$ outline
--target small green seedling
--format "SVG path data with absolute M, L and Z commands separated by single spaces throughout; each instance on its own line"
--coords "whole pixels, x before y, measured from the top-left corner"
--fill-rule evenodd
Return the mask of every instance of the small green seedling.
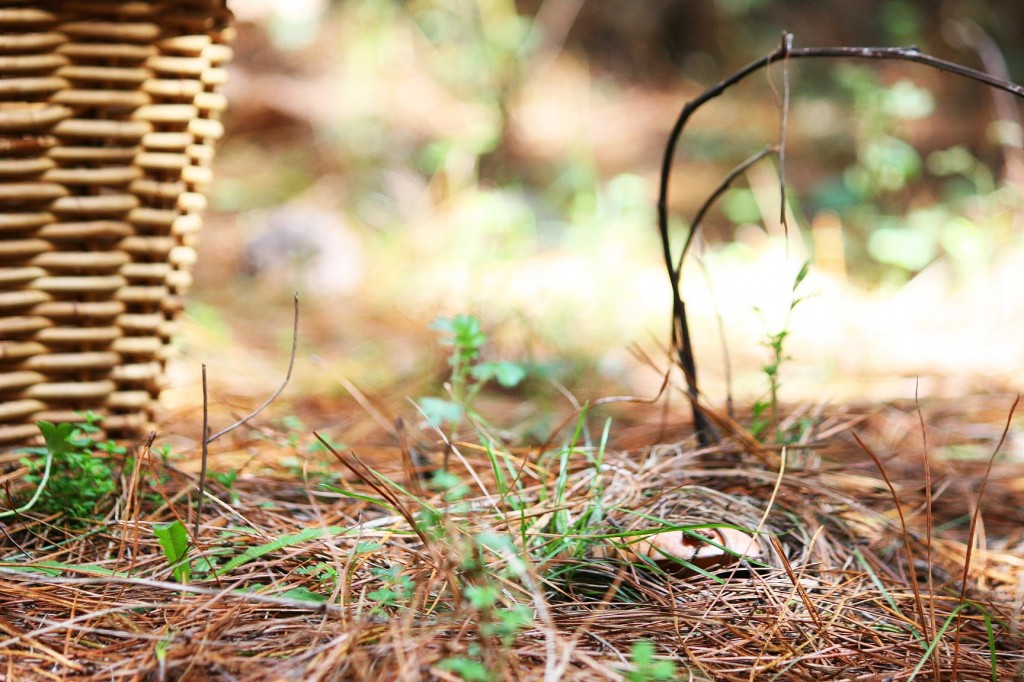
M 74 425 L 66 423 L 55 424 L 45 421 L 36 422 L 46 444 L 42 447 L 25 448 L 22 452 L 28 456 L 19 461 L 29 469 L 24 481 L 37 487 L 28 503 L 17 509 L 0 513 L 0 518 L 35 508 L 45 513 L 61 513 L 67 518 L 79 520 L 89 519 L 94 515 L 100 502 L 116 490 L 115 476 L 107 457 L 96 456 L 98 451 L 111 455 L 123 455 L 127 450 L 111 440 L 99 442 L 93 438 L 98 431 L 99 416 L 90 412 L 81 413 L 85 423 Z
M 669 660 L 655 660 L 655 647 L 652 642 L 645 640 L 639 640 L 632 645 L 630 659 L 633 669 L 622 671 L 628 682 L 650 682 L 658 680 L 676 680 L 675 664 Z
M 418 404 L 429 423 L 438 428 L 445 426 L 456 427 L 467 414 L 471 414 L 471 403 L 488 382 L 495 380 L 504 388 L 514 388 L 525 378 L 526 372 L 522 365 L 507 361 L 478 361 L 487 339 L 477 318 L 470 315 L 461 314 L 451 318 L 438 318 L 430 327 L 442 335 L 441 343 L 452 348 L 448 361 L 451 371 L 449 383 L 451 399 L 431 397 L 419 399 Z
M 191 566 L 187 556 L 189 547 L 187 531 L 180 521 L 176 520 L 168 523 L 157 523 L 153 525 L 153 531 L 158 540 L 168 564 L 172 569 L 172 574 L 176 581 L 183 584 L 187 584 L 191 576 Z
M 771 429 L 776 443 L 786 443 L 786 434 L 780 433 L 779 424 L 781 419 L 779 403 L 779 393 L 781 386 L 780 370 L 784 362 L 792 358 L 784 352 L 784 343 L 790 333 L 789 326 L 793 310 L 808 297 L 798 297 L 796 291 L 808 274 L 809 262 L 805 262 L 796 276 L 791 291 L 791 300 L 781 330 L 774 333 L 767 333 L 761 343 L 770 351 L 772 360 L 761 369 L 768 381 L 768 397 L 755 402 L 752 409 L 751 433 L 756 438 L 763 439 Z
M 412 579 L 408 576 L 400 573 L 405 567 L 400 564 L 389 567 L 372 568 L 370 571 L 372 575 L 382 581 L 383 586 L 367 594 L 368 598 L 377 603 L 374 609 L 379 611 L 386 607 L 395 607 L 406 601 L 411 597 L 415 586 Z
M 438 667 L 459 676 L 464 682 L 490 682 L 496 678 L 493 673 L 480 661 L 466 657 L 450 657 L 439 662 Z
M 333 566 L 325 562 L 320 562 L 313 565 L 297 568 L 296 573 L 302 575 L 308 575 L 314 578 L 320 585 L 324 590 L 333 591 L 337 583 L 338 577 L 338 572 Z
M 209 476 L 225 488 L 230 494 L 233 502 L 238 499 L 233 487 L 238 477 L 238 470 L 233 468 L 223 472 L 210 472 Z

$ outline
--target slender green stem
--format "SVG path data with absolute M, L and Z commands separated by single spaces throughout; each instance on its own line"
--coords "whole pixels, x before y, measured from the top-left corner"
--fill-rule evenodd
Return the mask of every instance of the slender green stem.
M 38 487 L 30 500 L 23 506 L 15 509 L 11 509 L 0 513 L 0 518 L 5 518 L 23 513 L 30 510 L 36 504 L 47 484 L 51 469 L 54 454 L 52 450 L 47 448 L 45 465 L 43 475 Z

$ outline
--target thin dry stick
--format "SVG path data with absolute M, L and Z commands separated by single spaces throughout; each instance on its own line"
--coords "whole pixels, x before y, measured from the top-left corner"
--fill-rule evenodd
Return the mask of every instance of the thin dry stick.
M 290 357 L 286 375 L 278 389 L 257 408 L 246 416 L 227 427 L 209 437 L 207 442 L 212 442 L 243 425 L 254 418 L 279 397 L 289 383 L 296 357 L 297 349 L 299 314 L 299 298 L 296 291 L 293 295 L 293 330 Z
M 973 80 L 1020 97 L 1024 97 L 1024 87 L 980 71 L 922 53 L 915 47 L 893 48 L 863 47 L 826 47 L 793 49 L 791 34 L 786 33 L 780 47 L 771 53 L 747 65 L 685 104 L 669 134 L 662 160 L 657 208 L 658 226 L 664 264 L 669 278 L 672 292 L 672 346 L 676 349 L 687 383 L 687 388 L 699 441 L 702 446 L 708 445 L 712 434 L 710 421 L 699 404 L 696 365 L 693 354 L 685 306 L 680 291 L 681 268 L 677 270 L 672 252 L 668 213 L 669 187 L 675 152 L 687 122 L 699 108 L 755 72 L 780 60 L 811 58 L 846 58 L 908 61 Z M 700 226 L 691 224 L 691 232 Z
M 733 168 L 701 205 L 691 222 L 691 227 L 676 265 L 675 270 L 677 277 L 681 276 L 683 262 L 697 236 L 699 229 L 707 212 L 712 208 L 717 201 L 731 186 L 736 179 L 761 160 L 772 154 L 781 154 L 781 147 L 776 145 L 770 145 L 749 157 Z M 677 286 L 681 286 L 681 280 L 677 280 Z
M 709 447 L 712 436 L 717 440 L 718 436 L 713 424 L 701 410 L 699 403 L 699 390 L 696 375 L 696 367 L 690 343 L 689 328 L 686 316 L 685 304 L 680 298 L 678 302 L 678 313 L 673 324 L 672 345 L 679 350 L 680 365 L 685 377 L 700 448 Z M 750 157 L 735 167 L 709 196 L 701 206 L 691 224 L 691 228 L 674 271 L 673 287 L 676 297 L 680 297 L 682 263 L 697 233 L 697 229 L 707 212 L 739 176 L 759 161 L 777 150 L 775 146 L 769 146 Z
M 910 543 L 910 535 L 899 497 L 881 461 L 877 456 L 862 440 L 855 431 L 851 431 L 852 436 L 858 445 L 874 462 L 889 490 L 901 525 L 909 577 L 914 596 L 914 600 L 925 641 L 931 645 L 933 632 L 929 626 L 930 622 L 926 615 L 917 577 L 913 553 Z M 933 653 L 937 655 L 937 646 Z
M 256 409 L 231 425 L 210 436 L 208 423 L 209 415 L 208 391 L 206 365 L 202 364 L 203 422 L 202 455 L 201 468 L 198 487 L 199 496 L 194 527 L 194 537 L 198 538 L 204 505 L 205 493 L 205 484 L 208 461 L 208 447 L 210 443 L 245 424 L 254 418 L 279 397 L 289 383 L 294 367 L 297 351 L 299 312 L 299 301 L 298 292 L 293 293 L 293 330 L 290 357 L 285 377 L 277 390 Z
M 207 376 L 207 367 L 205 363 L 201 364 L 202 379 L 203 415 L 201 447 L 201 468 L 198 485 L 198 500 L 196 518 L 194 524 L 194 538 L 198 539 L 203 511 L 205 496 L 205 482 L 207 473 L 208 461 L 209 429 L 208 389 Z
M 925 544 L 929 602 L 930 627 L 932 632 L 938 632 L 937 627 L 934 580 L 932 543 L 933 529 L 933 514 L 932 477 L 926 427 L 924 421 L 919 399 L 919 377 L 915 382 L 915 404 L 922 436 L 922 445 L 924 461 L 925 495 Z M 939 656 L 932 656 L 932 662 L 933 674 L 936 680 L 940 678 Z
M 786 239 L 787 253 L 789 242 L 789 227 L 787 215 L 786 180 L 786 162 L 785 146 L 788 123 L 790 99 L 790 88 L 789 53 L 792 49 L 793 35 L 788 33 L 783 33 L 782 48 L 786 51 L 783 60 L 783 93 L 781 107 L 779 134 L 779 164 L 780 198 L 780 222 L 783 226 Z
M 980 484 L 977 499 L 968 532 L 966 551 L 962 575 L 957 613 L 956 631 L 955 635 L 953 664 L 950 679 L 957 679 L 961 635 L 964 605 L 976 531 L 980 516 L 983 497 L 996 457 L 1007 439 L 1012 420 L 1022 396 L 1018 394 L 1011 407 L 1001 436 L 988 462 L 985 473 Z

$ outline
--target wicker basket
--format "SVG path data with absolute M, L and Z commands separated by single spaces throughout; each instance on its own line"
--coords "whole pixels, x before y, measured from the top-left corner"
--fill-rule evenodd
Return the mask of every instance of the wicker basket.
M 0 3 L 0 444 L 22 442 L 36 434 L 35 420 L 77 421 L 76 411 L 90 410 L 105 416 L 103 427 L 114 436 L 136 434 L 151 423 L 177 315 L 190 282 L 189 269 L 195 257 L 193 245 L 211 174 L 212 145 L 223 133 L 218 117 L 226 102 L 216 91 L 225 78 L 229 15 L 224 0 L 111 1 Z

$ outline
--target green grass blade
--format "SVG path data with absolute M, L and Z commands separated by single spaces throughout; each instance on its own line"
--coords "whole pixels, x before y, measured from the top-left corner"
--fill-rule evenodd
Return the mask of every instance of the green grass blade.
M 215 571 L 215 575 L 219 577 L 242 565 L 267 554 L 311 540 L 344 534 L 350 532 L 346 528 L 338 526 L 332 526 L 325 528 L 320 527 L 308 528 L 297 533 L 285 535 L 271 542 L 250 548 L 241 554 L 228 561 L 225 565 Z

